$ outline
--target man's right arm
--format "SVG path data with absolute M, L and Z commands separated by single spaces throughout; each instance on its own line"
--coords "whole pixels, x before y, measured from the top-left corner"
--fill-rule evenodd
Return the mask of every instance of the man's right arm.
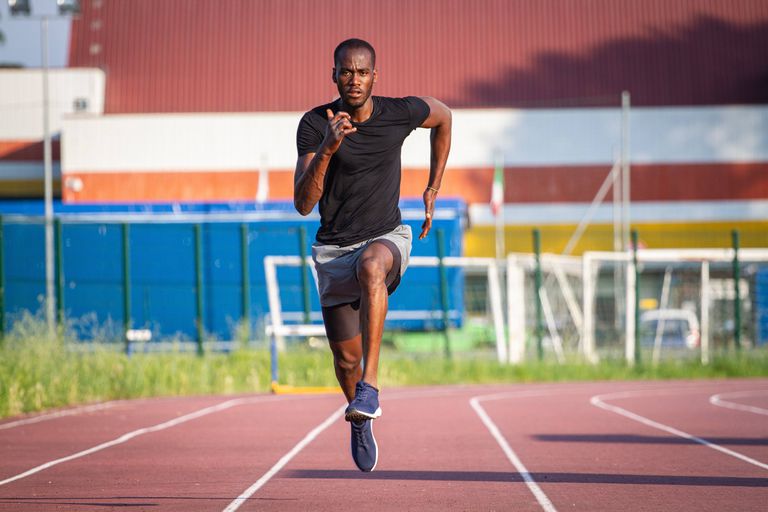
M 299 156 L 295 172 L 294 181 L 294 206 L 299 213 L 304 216 L 308 215 L 320 199 L 322 195 L 325 175 L 331 156 L 322 151 L 317 153 L 310 153 Z
M 345 112 L 338 112 L 335 116 L 329 108 L 326 112 L 328 120 L 323 141 L 315 152 L 299 156 L 294 177 L 294 206 L 301 215 L 308 215 L 320 199 L 323 192 L 325 175 L 331 158 L 340 146 L 345 136 L 356 131 L 351 123 L 349 114 Z

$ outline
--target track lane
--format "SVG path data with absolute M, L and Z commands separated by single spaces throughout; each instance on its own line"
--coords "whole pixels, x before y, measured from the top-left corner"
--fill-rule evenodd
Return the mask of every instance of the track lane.
M 88 457 L 70 462 L 0 488 L 0 510 L 19 510 L 20 505 L 45 509 L 54 504 L 56 510 L 81 510 L 95 507 L 130 508 L 177 511 L 200 510 L 220 511 L 257 477 L 265 472 L 305 433 L 307 428 L 340 403 L 340 397 L 277 397 L 269 395 L 260 397 L 268 400 L 241 405 L 139 438 Z
M 675 429 L 699 438 L 703 442 L 731 452 L 734 457 L 744 457 L 746 462 L 768 471 L 768 416 L 726 408 L 712 406 L 709 399 L 713 391 L 721 391 L 719 384 L 702 384 L 700 391 L 696 393 L 655 395 L 636 393 L 629 396 L 606 400 L 611 405 L 622 408 L 666 426 L 670 429 Z M 658 431 L 648 437 L 667 435 L 662 431 Z M 667 442 L 686 442 L 681 439 L 671 439 Z M 764 390 L 768 395 L 768 382 Z
M 737 502 L 740 510 L 761 510 L 764 503 L 764 488 L 768 483 L 768 474 L 761 470 L 686 441 L 659 432 L 622 417 L 589 405 L 590 392 L 577 396 L 549 396 L 487 403 L 485 408 L 531 472 L 532 476 L 559 510 L 729 510 Z M 595 392 L 618 391 L 632 389 L 660 389 L 655 383 L 613 383 L 593 388 Z M 679 387 L 683 396 L 702 393 L 690 388 L 698 383 L 666 383 L 666 389 Z M 705 401 L 700 407 L 712 408 Z
M 380 456 L 376 471 L 364 474 L 355 468 L 349 449 L 349 425 L 340 420 L 322 434 L 256 495 L 265 501 L 248 503 L 240 510 L 285 510 L 286 500 L 291 500 L 291 510 L 316 510 L 320 511 L 366 509 L 375 510 L 504 510 L 541 511 L 539 506 L 480 421 L 466 404 L 477 388 L 453 388 L 448 392 L 429 393 L 415 390 L 412 397 L 405 391 L 382 392 L 381 403 L 385 414 L 373 424 L 380 450 Z
M 0 481 L 18 474 L 44 463 L 79 452 L 116 438 L 128 432 L 167 421 L 229 399 L 215 396 L 203 397 L 166 398 L 130 400 L 122 401 L 109 408 L 92 411 L 83 414 L 63 416 L 47 421 L 21 425 L 17 427 L 0 431 Z
M 707 400 L 711 394 L 737 392 L 768 385 L 768 379 L 721 381 L 559 384 L 447 387 L 383 391 L 384 416 L 374 424 L 382 453 L 376 472 L 361 474 L 350 460 L 348 425 L 340 419 L 323 431 L 245 503 L 239 510 L 330 510 L 360 508 L 375 510 L 543 510 L 468 402 L 474 395 L 515 395 L 481 404 L 557 510 L 763 510 L 768 472 L 590 405 L 589 398 L 598 393 L 649 389 L 649 396 L 614 403 L 693 431 L 741 440 L 736 449 L 763 450 L 759 435 L 765 436 L 765 416 L 712 406 Z M 278 397 L 276 401 L 239 406 L 130 440 L 126 443 L 0 487 L 0 511 L 130 509 L 145 510 L 221 510 L 270 469 L 310 431 L 330 415 L 342 399 L 338 396 Z M 79 439 L 78 427 L 98 436 L 101 428 L 114 429 L 103 421 L 106 411 L 94 411 L 93 424 L 73 422 L 74 416 L 21 427 L 19 431 L 42 428 L 35 436 L 61 437 L 65 445 Z M 115 417 L 126 416 L 122 421 L 139 421 L 145 404 L 136 403 Z M 191 404 L 164 401 L 166 418 Z M 750 403 L 760 405 L 762 398 L 749 397 Z M 151 406 L 152 414 L 163 414 Z

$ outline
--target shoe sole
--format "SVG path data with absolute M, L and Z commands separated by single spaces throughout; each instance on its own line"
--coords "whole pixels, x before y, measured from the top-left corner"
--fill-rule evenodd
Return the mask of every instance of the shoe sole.
M 371 437 L 376 448 L 376 455 L 373 466 L 372 465 L 371 469 L 367 471 L 370 472 L 374 470 L 378 462 L 378 457 L 379 453 L 378 446 L 376 439 L 373 433 L 373 422 L 371 422 Z M 381 411 L 380 407 L 377 411 L 379 413 L 379 417 L 381 415 Z
M 381 416 L 383 410 L 379 407 L 373 414 L 368 413 L 354 409 L 350 410 L 345 413 L 345 420 L 349 422 L 355 421 L 356 422 L 375 419 Z

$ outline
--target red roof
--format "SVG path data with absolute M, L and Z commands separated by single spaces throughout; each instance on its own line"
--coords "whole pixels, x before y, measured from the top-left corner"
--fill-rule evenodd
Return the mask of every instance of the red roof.
M 133 0 L 128 2 L 84 0 L 82 15 L 73 25 L 69 62 L 72 67 L 101 67 L 107 72 L 106 113 L 165 112 L 302 111 L 332 98 L 336 92 L 330 79 L 334 46 L 348 36 L 367 39 L 377 48 L 379 76 L 377 95 L 433 95 L 456 107 L 544 107 L 617 104 L 621 90 L 630 90 L 634 106 L 768 103 L 768 3 L 764 0 L 478 0 Z

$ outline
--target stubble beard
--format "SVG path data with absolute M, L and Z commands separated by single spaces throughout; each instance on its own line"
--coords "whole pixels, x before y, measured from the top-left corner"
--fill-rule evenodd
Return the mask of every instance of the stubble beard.
M 340 96 L 344 105 L 350 108 L 355 110 L 365 105 L 368 100 L 372 95 L 372 89 L 370 89 L 358 98 L 351 98 L 348 96 L 346 96 L 340 92 Z

